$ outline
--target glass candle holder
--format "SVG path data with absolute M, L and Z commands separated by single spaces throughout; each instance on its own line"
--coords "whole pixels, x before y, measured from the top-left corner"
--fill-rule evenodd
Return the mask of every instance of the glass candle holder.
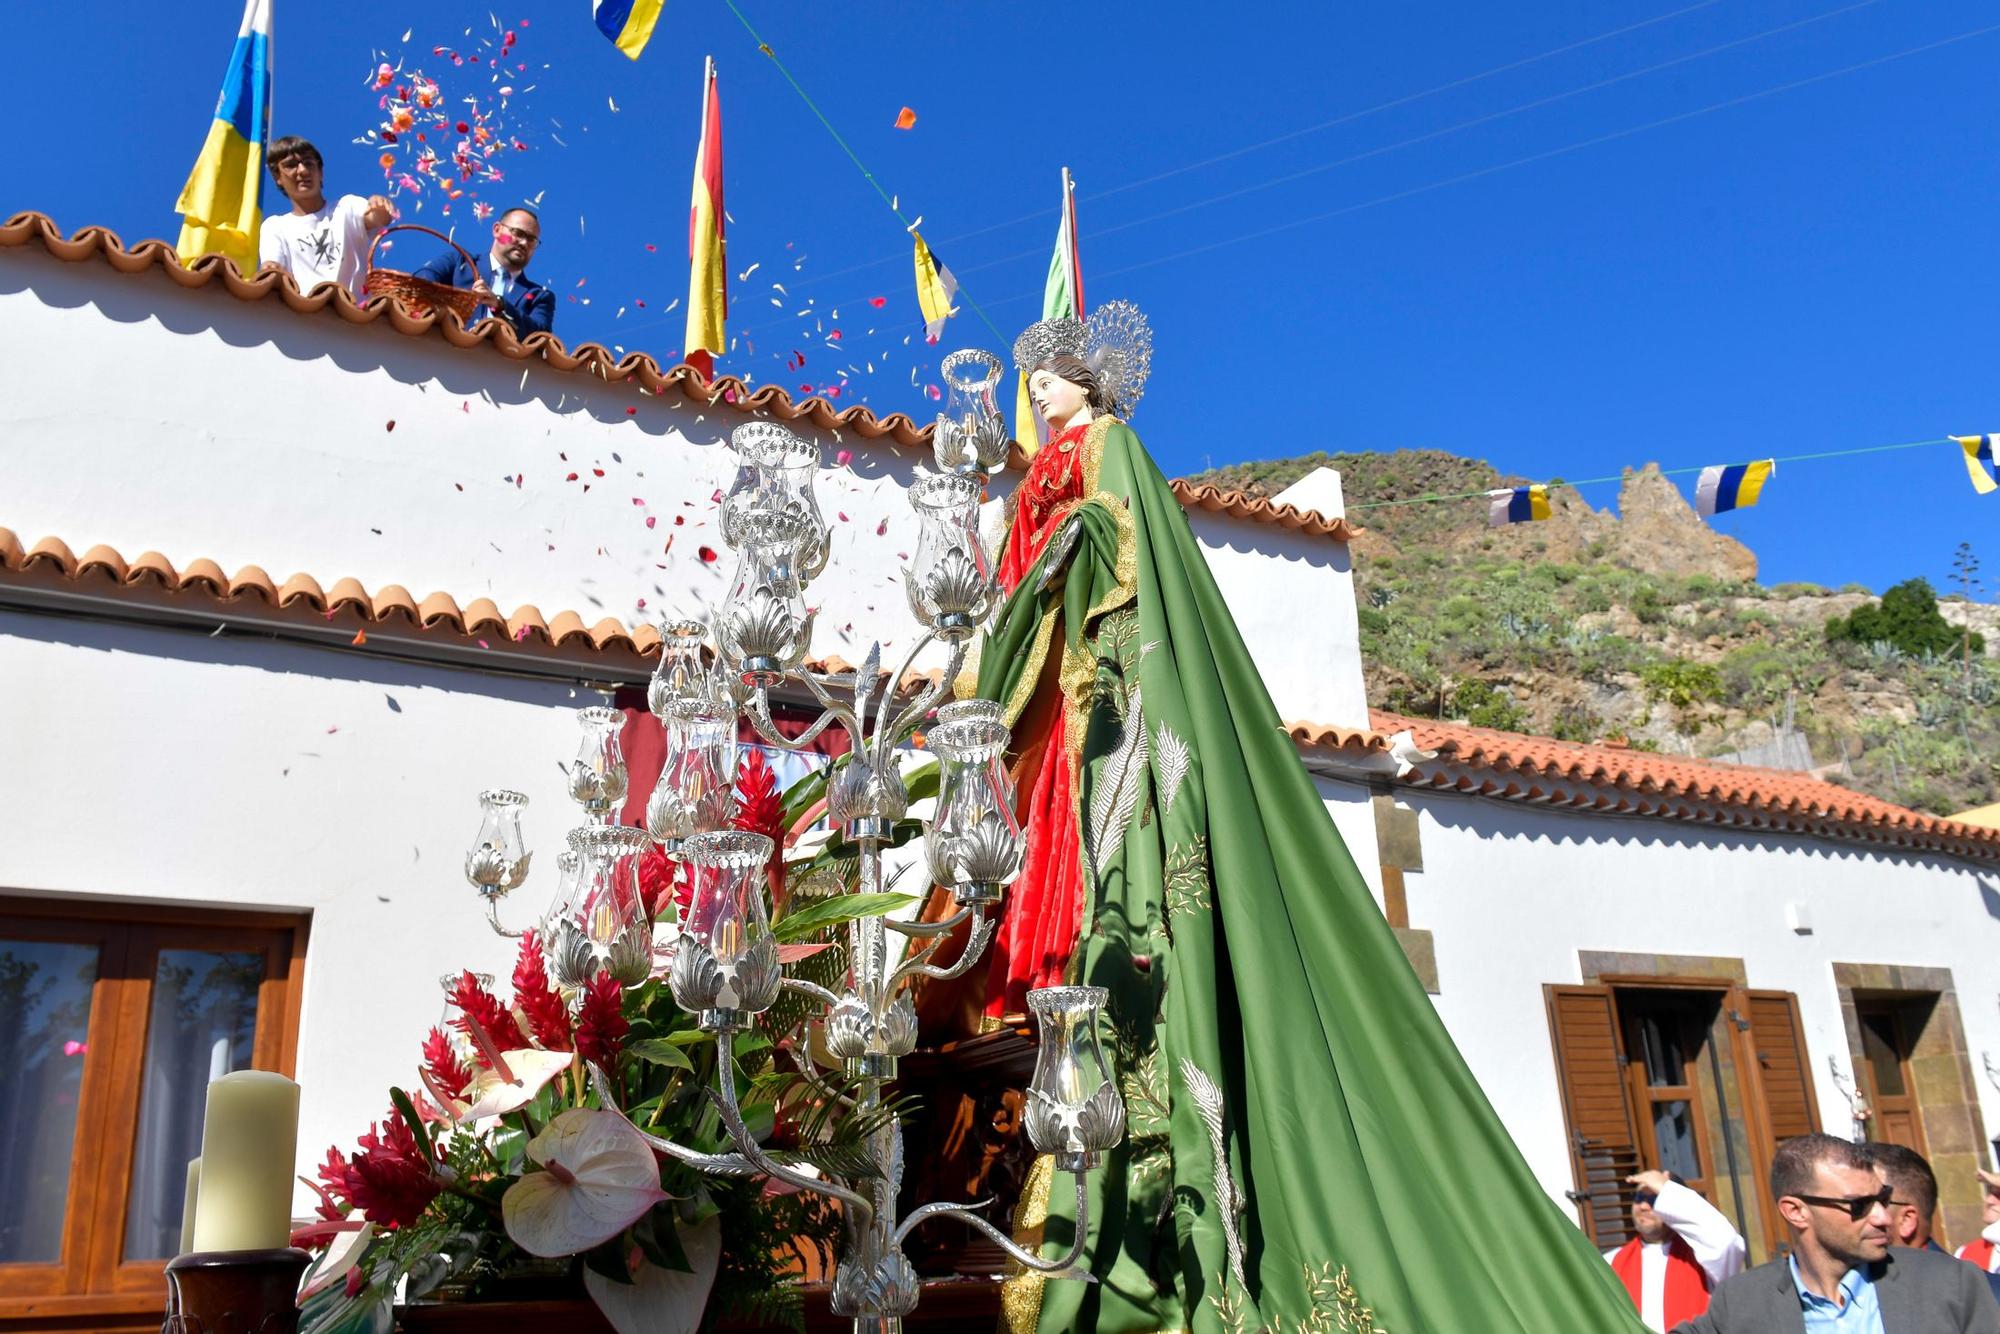
M 736 713 L 699 696 L 673 704 L 667 717 L 665 762 L 647 806 L 647 831 L 677 858 L 681 842 L 693 834 L 723 829 L 732 816 L 737 749 Z
M 782 451 L 785 441 L 794 437 L 780 425 L 765 421 L 753 421 L 738 426 L 732 433 L 728 448 L 735 462 L 735 471 L 722 499 L 720 525 L 725 542 L 734 547 L 741 545 L 743 522 L 758 514 L 771 512 L 774 498 L 766 485 L 765 465 Z
M 512 790 L 490 789 L 480 793 L 481 824 L 466 857 L 465 867 L 467 879 L 486 898 L 497 899 L 523 883 L 528 875 L 530 859 L 521 825 L 521 813 L 528 801 L 527 795 Z
M 808 581 L 824 570 L 829 554 L 828 528 L 817 502 L 815 488 L 821 457 L 819 445 L 785 431 L 768 443 L 758 466 L 770 511 L 792 515 L 806 525 L 798 552 L 798 568 L 802 581 Z
M 737 570 L 719 618 L 723 658 L 745 683 L 761 688 L 776 684 L 803 661 L 810 633 L 810 617 L 803 600 L 803 586 L 798 567 L 798 552 L 807 530 L 804 519 L 786 512 L 754 515 L 744 521 Z
M 1124 1134 L 1125 1108 L 1111 1079 L 1109 1067 L 1097 1035 L 1098 1021 L 1108 997 L 1107 989 L 1090 985 L 1031 989 L 1025 999 L 1039 1021 L 1040 1037 L 1036 1068 L 1029 1086 L 1025 1122 L 1031 1142 L 1038 1151 L 1055 1155 L 1057 1170 L 1080 1172 L 1095 1166 L 1098 1154 L 1117 1145 Z
M 765 904 L 765 868 L 775 846 L 770 838 L 738 830 L 693 834 L 683 844 L 681 855 L 691 881 L 692 895 L 670 973 L 670 983 L 677 1005 L 696 1014 L 702 1027 L 712 1032 L 747 1028 L 778 996 L 783 975 Z
M 940 783 L 934 816 L 926 838 L 927 861 L 934 883 L 950 888 L 960 906 L 996 903 L 1019 870 L 1023 847 L 1023 833 L 1015 813 L 1013 785 L 1002 764 L 1010 733 L 1002 720 L 999 703 L 973 698 L 944 706 L 925 739 L 939 759 Z
M 1000 359 L 980 349 L 962 349 L 947 356 L 940 366 L 947 390 L 946 409 L 940 413 L 933 435 L 934 462 L 942 472 L 990 474 L 1005 467 L 1009 436 L 994 392 L 1004 370 Z
M 701 623 L 690 618 L 664 620 L 659 627 L 661 644 L 659 660 L 648 685 L 648 708 L 664 724 L 675 701 L 698 699 L 707 693 L 708 672 L 704 659 L 706 629 Z
M 573 928 L 587 944 L 594 963 L 626 985 L 635 985 L 649 975 L 651 958 L 651 936 L 640 891 L 639 861 L 651 842 L 645 831 L 621 826 L 588 826 L 573 832 L 569 842 L 579 861 L 577 880 L 560 948 L 571 952 L 576 948 L 568 928 Z
M 920 533 L 912 565 L 903 572 L 905 590 L 913 614 L 941 638 L 951 642 L 971 636 L 993 608 L 997 594 L 990 563 L 976 531 L 980 484 L 976 477 L 960 474 L 932 474 L 918 477 L 910 489 L 910 499 L 920 521 Z
M 622 711 L 609 707 L 597 706 L 577 710 L 577 718 L 583 732 L 575 758 L 568 771 L 568 793 L 594 819 L 600 822 L 608 820 L 627 792 L 628 776 L 620 738 L 625 720 Z

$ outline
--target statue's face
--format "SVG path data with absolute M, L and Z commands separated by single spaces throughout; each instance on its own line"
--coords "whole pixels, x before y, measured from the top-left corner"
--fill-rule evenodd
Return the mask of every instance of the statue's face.
M 1030 379 L 1029 390 L 1038 412 L 1053 428 L 1060 430 L 1079 420 L 1089 421 L 1091 417 L 1086 391 L 1082 387 L 1061 378 L 1051 371 L 1044 369 L 1035 371 Z

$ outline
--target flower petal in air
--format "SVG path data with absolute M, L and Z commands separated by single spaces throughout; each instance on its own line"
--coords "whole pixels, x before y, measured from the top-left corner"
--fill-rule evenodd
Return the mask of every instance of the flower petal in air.
M 506 1191 L 501 1204 L 507 1234 L 528 1253 L 549 1258 L 578 1254 L 611 1239 L 668 1196 L 660 1187 L 658 1160 L 642 1136 L 621 1114 L 601 1109 L 576 1108 L 563 1112 L 526 1146 L 526 1157 L 547 1169 L 526 1174 Z
M 474 1121 L 515 1111 L 527 1105 L 553 1080 L 569 1069 L 573 1059 L 571 1053 L 528 1048 L 506 1051 L 503 1057 L 514 1078 L 511 1082 L 496 1068 L 482 1069 L 464 1091 L 470 1104 L 460 1117 L 464 1121 Z

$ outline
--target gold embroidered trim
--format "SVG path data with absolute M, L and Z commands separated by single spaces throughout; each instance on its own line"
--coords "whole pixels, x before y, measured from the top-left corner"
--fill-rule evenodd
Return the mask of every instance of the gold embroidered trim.
M 1032 1253 L 1039 1253 L 1043 1241 L 1048 1213 L 1049 1196 L 1054 1174 L 1054 1158 L 1049 1155 L 1041 1155 L 1035 1160 L 1021 1194 L 1015 1215 L 1013 1236 L 1016 1243 Z M 1024 1269 L 1003 1283 L 1000 1329 L 1006 1334 L 1035 1334 L 1039 1321 L 1046 1278 L 1040 1273 Z

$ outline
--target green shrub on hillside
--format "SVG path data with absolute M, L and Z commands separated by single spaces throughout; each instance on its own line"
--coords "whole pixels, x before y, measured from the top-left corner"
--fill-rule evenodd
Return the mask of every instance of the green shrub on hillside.
M 1825 624 L 1825 638 L 1832 643 L 1848 642 L 1863 645 L 1888 644 L 1905 654 L 1919 656 L 1927 653 L 1940 656 L 1961 648 L 1965 641 L 1963 632 L 1946 621 L 1939 610 L 1936 594 L 1927 581 L 1920 577 L 1904 581 L 1888 590 L 1878 603 L 1857 607 L 1851 615 L 1830 617 Z M 1972 652 L 1983 652 L 1984 637 L 1974 632 L 1970 637 Z

